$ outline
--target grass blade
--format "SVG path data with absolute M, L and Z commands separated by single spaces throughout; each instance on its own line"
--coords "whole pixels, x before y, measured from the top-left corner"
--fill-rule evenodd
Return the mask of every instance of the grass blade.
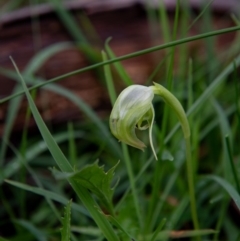
M 22 165 L 22 163 L 20 162 L 18 157 L 12 158 L 14 159 L 9 160 L 7 164 L 2 171 L 0 178 L 0 185 L 4 180 L 5 179 L 10 177 L 17 172 Z M 25 154 L 25 162 L 26 164 L 48 149 L 47 146 L 47 145 L 44 141 L 40 141 L 35 144 L 29 147 Z M 67 140 L 69 136 L 67 132 L 55 135 L 54 134 L 54 138 L 57 143 L 61 143 Z M 74 133 L 74 137 L 77 138 L 82 137 L 83 135 L 83 133 L 78 131 Z M 5 140 L 3 141 L 7 143 L 7 141 Z
M 237 27 L 233 27 L 219 30 L 213 31 L 206 33 L 189 37 L 174 41 L 161 45 L 160 45 L 142 50 L 132 53 L 115 58 L 107 61 L 94 64 L 84 68 L 67 73 L 51 79 L 40 84 L 37 84 L 28 89 L 29 90 L 39 88 L 50 83 L 52 83 L 71 76 L 91 70 L 105 65 L 108 64 L 132 58 L 146 54 L 156 51 L 182 44 L 201 39 L 210 37 L 235 31 L 240 30 L 240 26 L 235 26 Z M 23 91 L 19 91 L 19 92 L 13 95 L 11 95 L 0 100 L 0 103 L 3 103 L 17 96 L 21 95 L 25 92 Z
M 51 46 L 44 49 L 34 56 L 29 62 L 24 71 L 24 75 L 30 76 L 39 69 L 44 62 L 48 59 L 55 54 L 68 48 L 73 47 L 73 45 L 69 43 L 59 43 L 61 44 L 57 44 L 51 45 Z M 22 99 L 23 98 L 19 97 L 16 99 L 11 101 L 8 109 L 6 118 L 4 131 L 3 136 L 4 142 L 2 142 L 0 150 L 0 164 L 3 164 L 4 159 L 6 150 L 6 146 L 5 144 L 8 140 L 10 136 L 14 121 L 18 112 Z M 15 73 L 13 74 L 5 69 L 1 68 L 0 71 L 3 74 L 8 77 L 15 76 Z M 21 85 L 18 85 L 14 88 L 13 93 L 16 93 L 23 89 Z
M 231 166 L 232 171 L 235 183 L 239 194 L 240 194 L 240 184 L 236 169 L 236 168 L 234 164 L 232 155 L 230 143 L 228 134 L 226 137 L 225 135 L 225 139 L 228 153 L 229 159 Z
M 56 12 L 64 25 L 65 25 L 66 28 L 75 40 L 85 44 L 88 44 L 88 42 L 86 38 L 82 32 L 79 27 L 76 23 L 74 19 L 71 15 L 63 6 L 62 1 L 56 0 L 50 0 L 50 1 L 55 8 Z
M 9 102 L 8 110 L 7 111 L 5 124 L 3 132 L 2 140 L 6 140 L 6 141 L 2 141 L 0 149 L 0 166 L 2 166 L 4 162 L 7 147 L 5 142 L 8 141 L 12 130 L 13 125 L 17 115 L 22 99 L 22 96 L 18 96 L 17 98 L 13 99 Z M 22 87 L 18 85 L 14 88 L 13 93 L 15 93 L 19 92 L 22 88 Z M 2 170 L 1 170 L 0 173 L 4 171 Z
M 114 66 L 116 69 L 121 78 L 127 87 L 128 86 L 130 85 L 133 84 L 133 82 L 129 75 L 127 73 L 124 68 L 120 62 L 116 62 L 115 61 Z M 111 40 L 110 38 L 106 40 L 105 47 L 106 51 L 110 58 L 111 59 L 115 59 L 116 57 L 114 53 L 110 47 L 109 45 L 109 41 Z M 107 57 L 102 59 L 104 60 L 104 62 L 108 60 Z
M 68 127 L 69 139 L 68 148 L 69 154 L 69 158 L 73 167 L 76 165 L 77 161 L 77 148 L 74 135 L 75 131 L 73 125 L 73 123 L 72 122 L 68 122 Z
M 164 1 L 162 0 L 160 1 L 159 2 L 159 10 L 158 8 L 159 14 L 159 22 L 161 27 L 162 25 L 162 28 L 163 38 L 166 43 L 170 41 L 170 34 L 171 34 L 169 19 L 167 15 L 167 12 Z
M 26 95 L 33 115 L 41 133 L 43 138 L 47 144 L 49 150 L 59 167 L 63 172 L 74 172 L 72 167 L 66 158 L 53 138 L 46 125 L 43 121 L 41 116 L 36 107 L 29 92 L 25 83 L 15 63 L 11 57 L 11 60 L 19 76 Z M 115 241 L 119 240 L 114 231 L 109 223 L 106 218 L 99 213 L 97 209 L 96 210 L 97 205 L 94 200 L 89 193 L 87 189 L 79 186 L 75 181 L 70 179 L 69 181 L 75 191 L 83 203 L 87 208 L 94 220 L 102 231 L 106 238 L 110 241 Z
M 231 131 L 230 125 L 222 108 L 218 102 L 213 98 L 211 98 L 211 102 L 213 105 L 215 109 L 219 119 L 219 123 L 221 132 L 221 137 L 223 152 L 223 166 L 224 176 L 226 180 L 230 181 L 231 179 L 232 174 L 231 170 L 231 166 L 229 165 L 227 151 L 225 140 L 225 136 L 229 134 Z
M 104 125 L 100 119 L 88 105 L 78 96 L 69 90 L 65 88 L 55 84 L 51 84 L 44 87 L 46 89 L 52 91 L 61 95 L 65 97 L 71 101 L 78 106 L 80 110 L 84 112 L 87 117 L 98 126 L 99 129 L 102 133 L 111 148 L 110 148 L 116 156 L 117 158 L 122 157 L 122 154 L 119 147 L 116 142 L 113 138 L 109 131 Z M 0 72 L 16 81 L 19 81 L 17 74 L 12 71 L 4 69 L 4 70 L 0 68 Z M 27 83 L 42 83 L 46 82 L 42 79 L 40 78 L 30 78 L 26 76 L 25 75 Z
M 114 86 L 112 79 L 111 70 L 109 65 L 104 65 L 104 71 L 107 87 L 110 98 L 112 104 L 113 106 L 117 98 L 116 92 Z M 103 50 L 102 52 L 102 56 L 104 61 L 107 61 L 107 56 L 105 52 Z
M 240 211 L 240 196 L 231 184 L 224 179 L 215 175 L 207 175 L 209 176 L 205 176 L 204 179 L 208 179 L 212 180 L 216 182 L 225 189 L 226 193 L 227 191 L 228 193 L 231 197 L 234 202 Z
M 46 198 L 60 203 L 64 205 L 67 205 L 68 201 L 68 199 L 59 194 L 43 189 L 44 188 L 35 187 L 25 184 L 20 183 L 15 181 L 9 180 L 5 180 L 5 182 L 9 184 L 27 191 L 40 195 Z M 90 216 L 86 209 L 78 204 L 73 202 L 72 203 L 72 208 L 80 213 L 90 217 Z
M 166 218 L 164 218 L 160 223 L 157 228 L 152 237 L 150 241 L 154 241 L 156 238 L 158 234 L 162 229 L 166 223 Z

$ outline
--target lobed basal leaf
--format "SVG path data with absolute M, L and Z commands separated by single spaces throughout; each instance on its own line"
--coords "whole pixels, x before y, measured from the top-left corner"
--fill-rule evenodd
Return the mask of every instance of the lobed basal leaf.
M 105 207 L 106 208 L 111 212 L 112 210 L 112 198 L 115 186 L 113 187 L 111 186 L 113 181 L 114 173 L 115 169 L 117 166 L 119 162 L 116 165 L 106 172 L 104 170 L 103 166 L 99 166 L 97 161 L 93 164 L 89 165 L 85 167 L 81 170 L 77 172 L 71 177 L 81 185 L 88 189 L 88 190 L 94 194 L 95 194 Z

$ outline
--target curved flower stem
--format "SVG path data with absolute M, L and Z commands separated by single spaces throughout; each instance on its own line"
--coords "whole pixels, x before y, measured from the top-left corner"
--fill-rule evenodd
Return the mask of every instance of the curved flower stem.
M 154 93 L 162 97 L 165 102 L 174 110 L 179 120 L 183 131 L 184 137 L 185 139 L 191 136 L 189 124 L 184 110 L 181 104 L 178 100 L 172 93 L 162 86 L 160 84 L 154 83 L 154 86 L 151 86 Z
M 198 230 L 199 228 L 198 218 L 197 214 L 196 203 L 194 185 L 194 172 L 192 162 L 191 148 L 190 135 L 191 135 L 190 130 L 189 124 L 184 110 L 182 106 L 176 97 L 170 92 L 162 86 L 158 84 L 154 83 L 154 86 L 152 86 L 152 91 L 153 89 L 154 93 L 162 97 L 165 102 L 174 110 L 177 115 L 179 120 L 182 127 L 186 145 L 186 153 L 187 175 L 189 190 L 191 209 L 192 218 L 195 230 Z M 198 240 L 200 240 L 200 237 L 198 237 Z
M 194 226 L 194 227 L 197 231 L 199 229 L 199 225 L 197 213 L 196 200 L 195 196 L 194 179 L 194 170 L 192 160 L 191 148 L 191 144 L 190 137 L 186 138 L 185 137 L 186 151 L 186 155 L 187 175 L 189 190 L 190 199 L 192 218 Z M 197 239 L 200 240 L 200 237 Z

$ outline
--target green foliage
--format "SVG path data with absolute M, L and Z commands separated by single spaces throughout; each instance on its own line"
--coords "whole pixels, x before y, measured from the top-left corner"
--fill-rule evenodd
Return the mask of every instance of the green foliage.
M 55 160 L 59 167 L 61 171 L 70 173 L 74 170 L 53 138 L 51 134 L 38 111 L 36 106 L 19 71 L 15 63 L 11 57 L 11 59 L 13 64 L 18 74 L 29 103 L 30 108 L 43 138 L 45 141 L 51 154 Z M 98 212 L 95 207 L 95 203 L 91 196 L 89 195 L 87 190 L 83 187 L 79 187 L 75 181 L 71 179 L 70 184 L 72 185 L 80 199 L 81 199 L 85 206 L 87 206 L 89 211 L 100 228 L 105 235 L 108 239 L 114 241 L 118 239 L 114 231 L 109 224 L 106 218 L 100 214 Z
M 177 1 L 175 16 L 172 23 L 168 11 L 162 3 L 156 8 L 152 8 L 151 1 L 146 1 L 146 7 L 150 37 L 159 45 L 117 57 L 115 53 L 115 39 L 109 44 L 110 38 L 101 41 L 87 16 L 80 12 L 72 13 L 64 7 L 64 1 L 50 0 L 57 14 L 74 42 L 57 43 L 36 52 L 20 74 L 15 64 L 17 72 L 0 66 L 0 74 L 16 82 L 16 86 L 11 95 L 0 100 L 0 105 L 9 100 L 0 150 L 0 241 L 70 240 L 145 241 L 190 240 L 237 241 L 240 236 L 239 225 L 240 195 L 239 190 L 240 168 L 239 136 L 240 126 L 240 87 L 239 83 L 240 47 L 239 19 L 233 16 L 236 26 L 224 29 L 212 30 L 212 16 L 209 9 L 213 1 L 206 2 L 198 14 L 192 10 L 186 1 Z M 162 103 L 162 99 L 156 97 L 153 101 L 155 113 L 152 138 L 158 159 L 156 163 L 149 147 L 143 152 L 119 143 L 110 133 L 108 115 L 101 119 L 94 111 L 79 95 L 56 83 L 61 80 L 90 70 L 94 72 L 113 105 L 120 90 L 138 81 L 137 77 L 125 68 L 126 60 L 151 53 L 152 68 L 146 77 L 145 87 L 151 85 L 153 81 L 166 87 L 181 103 L 186 111 L 191 131 L 191 136 L 186 151 L 183 137 L 178 120 L 168 107 Z M 34 102 L 34 96 L 28 91 L 40 88 L 60 95 L 76 105 L 84 115 L 84 120 L 53 125 L 44 122 Z M 53 55 L 76 47 L 85 57 L 89 65 L 46 81 L 39 73 L 44 65 Z M 22 93 L 27 96 L 28 106 L 31 110 L 40 132 L 33 132 L 26 128 L 30 113 L 26 114 L 23 133 L 12 131 L 23 98 Z M 218 51 L 218 41 L 214 36 L 227 34 L 231 32 L 233 40 L 226 50 Z M 2 5 L 0 14 L 29 2 L 22 0 L 11 0 Z M 136 132 L 137 137 L 149 146 L 147 132 Z M 199 230 L 194 230 L 194 211 L 198 216 Z M 195 28 L 201 33 L 192 36 L 188 31 Z M 98 47 L 105 42 L 101 60 Z M 186 161 L 191 156 L 190 169 L 185 169 Z M 191 178 L 192 192 L 188 193 L 188 183 Z M 189 47 L 187 43 L 197 41 L 196 46 Z M 193 192 L 196 198 L 195 204 L 191 207 Z M 160 59 L 158 54 L 161 49 L 164 55 Z M 159 44 L 159 39 L 162 35 L 164 44 Z M 197 49 L 200 42 L 204 52 Z M 91 42 L 93 38 L 97 43 L 98 48 Z
M 232 198 L 233 201 L 236 205 L 239 210 L 240 210 L 240 195 L 232 185 L 227 182 L 227 181 L 220 177 L 214 175 L 210 175 L 206 177 L 206 179 L 210 179 L 216 182 L 224 188 L 229 194 Z
M 64 216 L 62 220 L 61 237 L 61 241 L 70 241 L 71 232 L 70 227 L 71 229 L 71 202 L 70 200 L 65 208 L 64 215 Z
M 60 203 L 64 205 L 66 205 L 68 204 L 68 200 L 62 195 L 56 193 L 56 190 L 55 192 L 46 190 L 42 188 L 38 188 L 24 184 L 14 181 L 9 180 L 5 180 L 5 182 L 10 184 L 21 189 L 37 194 L 45 197 Z M 74 210 L 85 215 L 89 216 L 89 215 L 85 208 L 79 204 L 72 202 L 71 201 L 71 205 Z
M 105 207 L 109 209 L 108 211 L 113 215 L 112 199 L 115 186 L 113 187 L 111 186 L 112 184 L 115 170 L 119 162 L 109 170 L 106 172 L 104 171 L 104 167 L 98 165 L 98 161 L 97 160 L 94 164 L 85 166 L 84 168 L 79 171 L 75 172 L 75 174 L 70 178 L 76 181 L 80 186 L 84 187 L 96 195 L 100 201 Z

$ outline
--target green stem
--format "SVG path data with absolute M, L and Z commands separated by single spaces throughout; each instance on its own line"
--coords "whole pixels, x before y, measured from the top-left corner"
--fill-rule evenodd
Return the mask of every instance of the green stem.
M 122 142 L 122 147 L 124 158 L 124 160 L 126 164 L 128 175 L 133 196 L 133 199 L 140 227 L 142 227 L 143 224 L 141 216 L 140 208 L 139 204 L 138 199 L 134 176 L 128 150 L 127 146 L 123 143 Z M 115 102 L 117 98 L 116 92 L 114 87 L 114 83 L 112 77 L 110 67 L 109 65 L 105 65 L 104 68 L 104 70 L 108 91 L 112 105 L 114 105 Z M 104 61 L 108 61 L 106 53 L 103 50 L 102 52 L 102 56 Z
M 162 166 L 158 161 L 156 168 L 154 172 L 154 179 L 153 186 L 152 199 L 150 203 L 150 208 L 148 213 L 149 213 L 147 221 L 146 229 L 149 233 L 152 230 L 150 230 L 154 225 L 154 220 L 152 217 L 155 211 L 157 210 L 154 210 L 156 202 L 157 202 L 158 198 L 158 193 L 160 189 L 160 183 L 161 179 L 160 170 L 162 170 Z M 172 90 L 173 70 L 174 66 L 175 46 L 173 46 L 170 50 L 170 58 L 167 62 L 167 83 L 168 89 Z M 164 107 L 161 131 L 160 140 L 161 144 L 163 142 L 167 125 L 168 124 L 169 110 L 168 106 Z M 173 35 L 172 37 L 174 41 L 176 38 L 177 29 L 179 14 L 179 1 L 177 1 L 177 5 L 175 13 Z M 170 42 L 170 32 L 164 28 L 162 29 L 165 30 L 165 42 Z M 161 11 L 161 15 L 162 19 L 166 20 L 166 13 L 164 7 L 163 7 Z M 164 146 L 161 145 L 162 147 L 158 154 L 160 156 Z
M 226 215 L 229 202 L 229 198 L 225 196 L 223 199 L 221 206 L 219 210 L 219 217 L 216 224 L 215 229 L 217 232 L 215 233 L 213 237 L 213 241 L 218 241 L 219 239 L 220 230 L 223 224 L 225 218 L 225 214 Z
M 149 209 L 147 213 L 148 213 L 146 220 L 145 231 L 146 234 L 151 233 L 152 229 L 153 226 L 154 228 L 154 221 L 153 217 L 155 212 L 156 212 L 156 205 L 159 199 L 159 191 L 161 187 L 161 179 L 163 172 L 163 167 L 161 162 L 159 161 L 157 162 L 156 163 L 156 168 L 154 172 L 153 182 L 152 189 L 151 199 L 149 205 Z M 158 155 L 160 156 L 159 152 Z M 161 153 L 161 150 L 160 151 Z
M 190 201 L 191 211 L 193 223 L 195 230 L 199 230 L 199 225 L 197 213 L 196 202 L 195 194 L 194 181 L 194 170 L 192 160 L 191 148 L 191 144 L 190 137 L 189 138 L 185 138 L 186 148 L 186 153 L 187 161 L 186 159 L 187 171 L 187 175 L 189 190 Z M 198 240 L 200 240 L 200 236 L 199 235 Z
M 129 178 L 131 188 L 133 196 L 134 203 L 140 227 L 142 228 L 143 224 L 139 205 L 137 193 L 134 177 L 134 176 L 130 159 L 127 147 L 125 144 L 122 144 L 123 154 L 124 152 L 124 158 L 126 165 Z
M 181 104 L 178 100 L 172 93 L 162 86 L 156 83 L 155 82 L 153 87 L 152 85 L 152 87 L 154 94 L 156 94 L 162 97 L 167 104 L 174 110 L 179 120 L 182 127 L 183 132 L 184 136 L 185 139 L 190 137 L 190 129 L 188 121 L 184 110 Z
M 152 86 L 153 92 L 158 95 L 162 97 L 165 102 L 175 111 L 182 127 L 186 145 L 186 155 L 187 163 L 186 161 L 187 167 L 187 175 L 189 190 L 190 201 L 192 218 L 195 231 L 199 229 L 198 217 L 197 214 L 196 203 L 194 185 L 194 170 L 192 160 L 191 149 L 190 134 L 191 136 L 189 124 L 184 110 L 182 106 L 176 97 L 170 92 L 162 86 L 158 84 L 154 83 L 154 86 Z M 200 240 L 200 236 L 199 235 L 198 240 Z

